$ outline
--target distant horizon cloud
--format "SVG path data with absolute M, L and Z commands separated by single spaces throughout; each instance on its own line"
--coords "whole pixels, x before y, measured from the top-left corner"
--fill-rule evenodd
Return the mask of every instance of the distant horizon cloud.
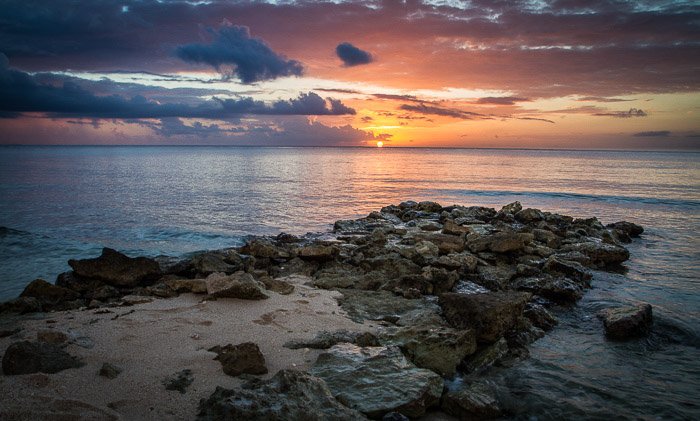
M 348 42 L 344 42 L 337 45 L 336 49 L 336 53 L 346 67 L 351 67 L 368 64 L 374 61 L 372 54 L 359 48 Z
M 672 132 L 667 130 L 660 130 L 658 131 L 647 131 L 637 132 L 632 135 L 635 137 L 668 137 L 670 136 Z
M 591 114 L 594 116 L 621 118 L 644 117 L 646 117 L 649 115 L 644 110 L 636 108 L 631 108 L 627 111 L 623 111 L 603 112 Z
M 285 57 L 273 51 L 262 39 L 251 37 L 249 27 L 234 25 L 225 25 L 217 29 L 207 27 L 207 31 L 213 38 L 210 44 L 190 44 L 178 46 L 175 51 L 176 56 L 186 62 L 211 65 L 225 77 L 237 76 L 241 82 L 247 84 L 274 79 L 286 76 L 301 76 L 303 72 L 303 67 L 301 63 L 295 60 L 289 60 Z M 234 67 L 228 71 L 223 67 L 228 65 Z

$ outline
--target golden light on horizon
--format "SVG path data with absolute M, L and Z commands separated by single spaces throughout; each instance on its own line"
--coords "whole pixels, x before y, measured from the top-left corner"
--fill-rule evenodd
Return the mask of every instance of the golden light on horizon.
M 377 145 L 378 148 L 382 148 L 383 147 L 383 143 L 382 141 L 378 141 L 376 145 Z

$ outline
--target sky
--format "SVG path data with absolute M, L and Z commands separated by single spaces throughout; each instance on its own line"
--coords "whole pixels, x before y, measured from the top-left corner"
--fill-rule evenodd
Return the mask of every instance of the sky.
M 327 146 L 449 147 L 614 149 L 700 149 L 700 1 L 533 0 L 313 1 L 0 0 L 0 144 L 85 144 Z

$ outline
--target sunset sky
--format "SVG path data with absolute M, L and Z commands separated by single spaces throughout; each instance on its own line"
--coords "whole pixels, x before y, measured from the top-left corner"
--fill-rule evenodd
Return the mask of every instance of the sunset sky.
M 521 1 L 237 1 L 132 1 L 0 0 L 0 144 L 182 144 L 344 146 L 392 146 L 656 149 L 700 148 L 700 4 L 696 1 L 533 0 Z

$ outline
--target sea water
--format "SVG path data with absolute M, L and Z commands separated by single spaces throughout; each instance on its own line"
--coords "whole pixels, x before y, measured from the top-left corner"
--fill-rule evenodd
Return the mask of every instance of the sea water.
M 514 418 L 547 419 L 571 418 L 700 419 L 700 153 L 609 151 L 319 148 L 153 147 L 48 147 L 0 146 L 0 301 L 16 297 L 27 283 L 38 277 L 50 280 L 68 268 L 67 259 L 95 257 L 105 245 L 132 255 L 181 255 L 197 251 L 241 245 L 247 235 L 326 231 L 336 219 L 357 218 L 386 205 L 406 200 L 433 200 L 444 204 L 482 205 L 496 208 L 516 200 L 527 206 L 578 217 L 597 216 L 604 224 L 624 219 L 645 226 L 644 236 L 629 246 L 631 254 L 625 274 L 594 273 L 593 287 L 576 306 L 559 312 L 560 326 L 531 346 L 531 357 L 512 368 L 495 371 L 492 377 Z M 608 306 L 649 301 L 654 307 L 655 325 L 649 338 L 625 342 L 606 341 L 595 312 Z

